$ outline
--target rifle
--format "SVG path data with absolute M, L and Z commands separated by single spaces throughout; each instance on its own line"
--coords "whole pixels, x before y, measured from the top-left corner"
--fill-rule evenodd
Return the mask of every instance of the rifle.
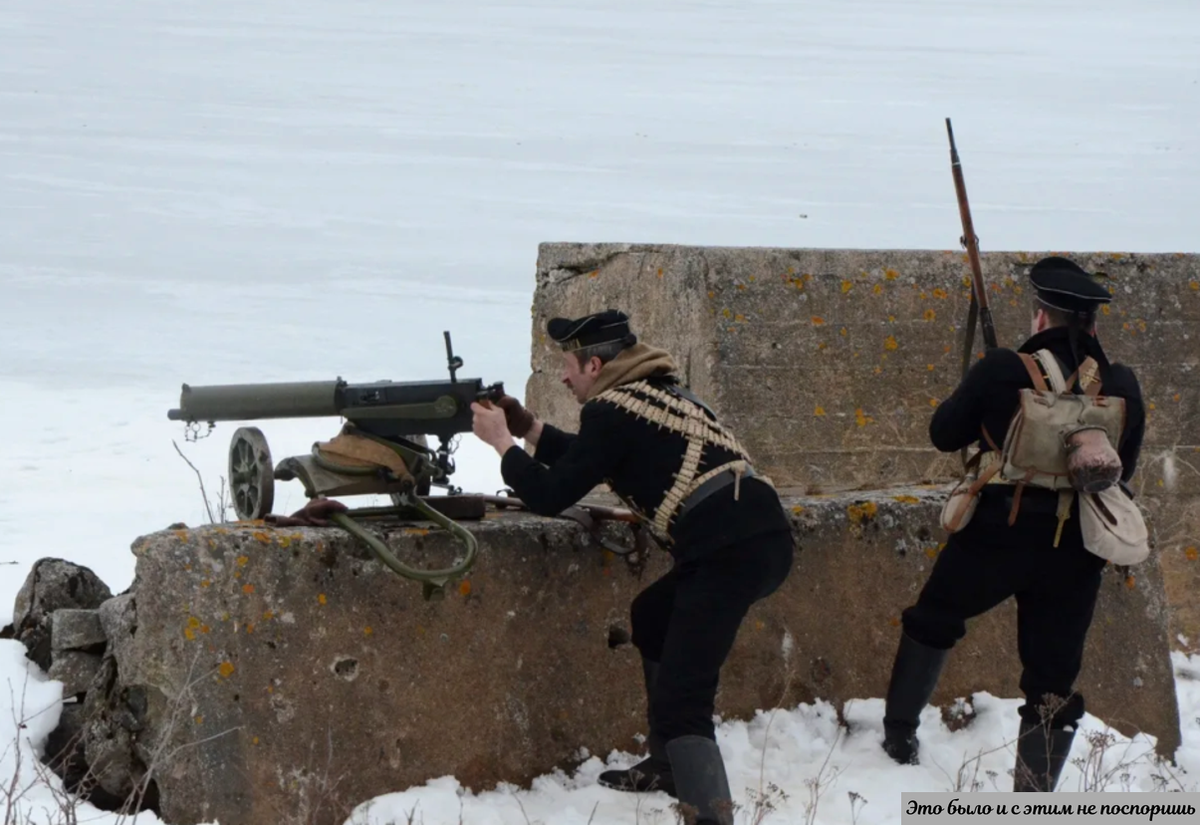
M 946 117 L 946 125 L 950 146 L 952 171 L 964 235 L 959 241 L 966 247 L 972 273 L 972 293 L 963 356 L 963 371 L 964 377 L 969 368 L 977 318 L 981 326 L 985 345 L 988 349 L 997 347 L 997 340 L 982 273 L 978 247 L 978 238 L 974 230 L 960 159 L 957 152 L 950 119 Z
M 974 230 L 961 163 L 956 147 L 950 117 L 945 119 L 949 141 L 952 171 L 964 235 L 959 240 L 966 247 L 972 274 L 972 289 L 962 355 L 962 374 L 964 378 L 969 371 L 977 321 L 981 324 L 985 345 L 988 349 L 997 347 L 997 340 L 982 273 L 978 247 L 978 238 Z M 965 467 L 968 461 L 965 447 L 960 453 Z

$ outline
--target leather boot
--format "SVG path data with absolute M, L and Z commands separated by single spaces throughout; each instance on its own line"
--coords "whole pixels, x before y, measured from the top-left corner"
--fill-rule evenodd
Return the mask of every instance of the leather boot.
M 899 764 L 917 764 L 918 739 L 916 735 L 920 714 L 930 700 L 950 651 L 932 648 L 919 643 L 903 632 L 894 663 L 887 695 L 884 720 L 885 737 L 882 749 Z
M 649 726 L 649 733 L 647 741 L 649 756 L 630 768 L 604 771 L 598 777 L 598 784 L 617 790 L 632 792 L 662 791 L 673 797 L 676 792 L 670 762 L 663 739 L 655 732 L 656 726 L 652 711 L 651 698 L 659 667 L 658 663 L 642 658 L 647 700 L 647 718 Z
M 1016 759 L 1014 769 L 1014 792 L 1052 792 L 1056 787 L 1073 743 L 1076 731 L 1057 728 L 1047 729 L 1046 725 L 1030 723 L 1022 718 L 1020 725 Z
M 689 735 L 670 740 L 666 746 L 670 760 L 683 820 L 691 825 L 733 825 L 733 805 L 724 763 L 718 745 L 714 740 L 694 735 Z

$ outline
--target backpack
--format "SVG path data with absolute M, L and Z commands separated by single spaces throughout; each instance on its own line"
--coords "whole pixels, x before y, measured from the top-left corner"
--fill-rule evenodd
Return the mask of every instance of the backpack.
M 1127 565 L 1143 561 L 1149 553 L 1148 535 L 1142 513 L 1120 483 L 1121 463 L 1114 445 L 1118 444 L 1125 424 L 1124 398 L 1099 395 L 1101 385 L 1095 360 L 1090 357 L 1066 380 L 1053 353 L 1044 349 L 1032 354 L 1019 353 L 1035 387 L 1021 389 L 1017 411 L 1011 421 L 1001 450 L 984 427 L 983 436 L 991 448 L 986 466 L 977 452 L 943 508 L 942 525 L 949 533 L 958 532 L 970 522 L 981 490 L 987 484 L 1012 484 L 1017 488 L 1007 523 L 1014 524 L 1024 487 L 1032 486 L 1059 491 L 1058 528 L 1053 542 L 1056 547 L 1076 494 L 1080 497 L 1081 530 L 1087 550 L 1116 564 Z M 1084 393 L 1071 392 L 1077 376 Z

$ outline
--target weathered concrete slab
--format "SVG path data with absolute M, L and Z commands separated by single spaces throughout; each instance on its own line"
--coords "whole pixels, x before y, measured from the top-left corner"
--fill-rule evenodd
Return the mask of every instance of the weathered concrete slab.
M 348 807 L 385 792 L 451 773 L 476 790 L 504 781 L 525 782 L 556 767 L 571 768 L 580 747 L 601 755 L 615 748 L 638 750 L 634 736 L 645 731 L 638 655 L 630 644 L 610 645 L 627 630 L 631 598 L 668 566 L 666 554 L 656 553 L 640 577 L 620 559 L 601 551 L 570 521 L 507 513 L 471 525 L 481 542 L 477 566 L 445 602 L 425 602 L 418 585 L 395 576 L 339 529 L 274 529 L 252 524 L 155 533 L 138 540 L 135 596 L 119 605 L 121 645 L 111 646 L 120 685 L 110 695 L 139 698 L 124 714 L 135 721 L 142 748 L 172 754 L 156 773 L 162 818 L 180 825 L 216 820 L 233 825 L 272 825 L 337 782 L 336 797 Z M 901 611 L 914 597 L 940 547 L 935 531 L 939 492 L 915 488 L 883 494 L 790 498 L 799 550 L 796 568 L 780 593 L 751 612 L 726 668 L 717 711 L 728 718 L 819 697 L 836 701 L 884 695 Z M 1160 751 L 1172 754 L 1180 739 L 1167 647 L 1163 583 L 1153 568 L 1131 580 L 1113 571 L 1107 576 L 1080 686 L 1091 709 L 1129 733 L 1140 729 L 1160 738 Z M 934 701 L 946 703 L 980 690 L 1018 696 L 1014 612 L 1007 606 L 977 621 L 953 657 Z M 395 526 L 385 535 L 401 557 L 419 565 L 445 565 L 455 552 L 445 534 Z M 337 809 L 329 805 L 312 823 L 341 823 Z M 830 604 L 855 621 L 830 622 Z
M 577 427 L 578 405 L 559 385 L 561 354 L 545 339 L 545 320 L 556 315 L 576 316 L 611 306 L 628 310 L 642 339 L 675 352 L 691 385 L 725 417 L 764 472 L 782 489 L 819 493 L 949 481 L 959 471 L 959 456 L 937 454 L 928 440 L 931 409 L 951 392 L 961 376 L 961 350 L 970 291 L 967 259 L 962 251 L 850 250 L 698 247 L 637 244 L 544 244 L 540 246 L 532 323 L 532 374 L 526 388 L 526 405 L 553 424 Z M 1136 368 L 1149 409 L 1145 445 L 1134 485 L 1159 525 L 1156 553 L 1169 577 L 1176 634 L 1200 651 L 1200 517 L 1200 255 L 1091 252 L 1070 255 L 1086 267 L 1108 273 L 1116 300 L 1099 320 L 1099 333 L 1110 356 Z M 1029 334 L 1028 268 L 1047 251 L 984 252 L 982 262 L 1001 345 L 1013 345 Z

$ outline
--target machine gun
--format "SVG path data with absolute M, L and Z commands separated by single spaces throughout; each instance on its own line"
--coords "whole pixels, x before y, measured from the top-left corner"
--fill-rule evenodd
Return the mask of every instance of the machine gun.
M 195 427 L 206 421 L 211 432 L 216 422 L 337 416 L 346 420 L 340 433 L 328 442 L 315 442 L 310 455 L 286 458 L 275 466 L 263 431 L 256 427 L 241 427 L 232 435 L 228 460 L 228 476 L 234 510 L 241 520 L 266 519 L 274 503 L 274 481 L 300 480 L 309 499 L 328 496 L 374 494 L 391 495 L 394 508 L 366 508 L 333 514 L 332 520 L 367 543 L 382 561 L 401 575 L 424 582 L 427 596 L 440 595 L 445 583 L 467 571 L 475 559 L 476 539 L 446 514 L 447 506 L 435 507 L 423 498 L 436 485 L 453 494 L 462 493 L 449 482 L 454 469 L 449 442 L 455 435 L 472 431 L 472 402 L 497 401 L 504 395 L 503 382 L 485 385 L 480 378 L 458 379 L 463 360 L 454 354 L 448 330 L 444 335 L 449 373 L 449 381 L 350 383 L 344 380 L 198 386 L 183 384 L 179 408 L 168 410 L 168 418 Z M 449 570 L 416 570 L 400 562 L 380 540 L 360 526 L 351 516 L 400 515 L 415 512 L 449 530 L 468 549 L 464 559 Z M 440 439 L 437 449 L 429 448 L 428 435 Z

